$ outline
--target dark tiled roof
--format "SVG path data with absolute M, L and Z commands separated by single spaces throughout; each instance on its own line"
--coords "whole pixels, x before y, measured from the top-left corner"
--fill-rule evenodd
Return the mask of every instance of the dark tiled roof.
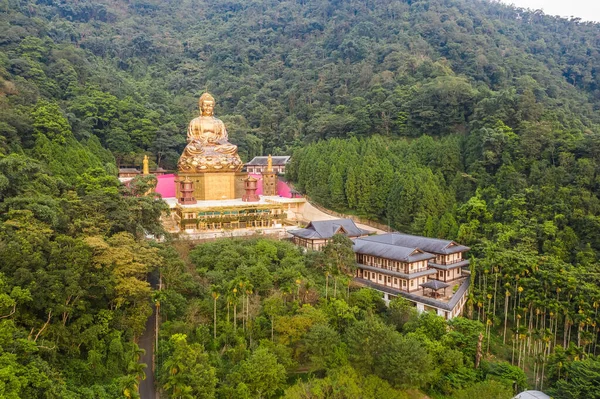
M 355 240 L 353 248 L 355 253 L 363 254 L 390 259 L 403 262 L 413 262 L 435 258 L 435 255 L 423 251 L 416 247 L 406 247 L 388 243 L 370 240 L 371 237 L 365 237 Z M 376 238 L 380 236 L 372 236 Z
M 437 290 L 449 287 L 451 285 L 445 283 L 438 280 L 428 280 L 427 282 L 420 284 L 421 287 L 426 288 L 432 289 L 437 291 Z
M 320 237 L 316 231 L 312 229 L 305 229 L 307 228 L 303 229 L 290 230 L 289 233 L 296 237 L 298 237 L 306 239 L 319 239 L 324 237 Z
M 454 241 L 417 236 L 394 232 L 370 237 L 364 238 L 374 242 L 384 243 L 406 247 L 419 248 L 427 252 L 438 254 L 449 254 L 468 251 L 470 248 L 456 243 Z
M 266 166 L 268 163 L 268 157 L 266 156 L 257 156 L 259 157 L 254 157 L 251 161 L 246 164 L 248 166 Z M 290 156 L 272 156 L 272 164 L 275 166 L 279 166 L 286 165 L 290 158 Z
M 349 219 L 334 219 L 336 220 L 316 221 L 311 222 L 306 228 L 289 231 L 289 233 L 300 238 L 311 239 L 330 239 L 334 234 L 341 233 L 349 237 L 357 237 L 369 234 L 370 232 L 357 227 L 353 220 Z

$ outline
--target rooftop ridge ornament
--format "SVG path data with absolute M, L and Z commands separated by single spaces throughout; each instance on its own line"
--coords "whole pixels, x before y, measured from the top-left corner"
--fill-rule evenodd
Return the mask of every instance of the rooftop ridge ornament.
M 237 147 L 228 141 L 228 135 L 224 123 L 214 116 L 215 99 L 210 93 L 204 92 L 199 99 L 200 116 L 192 120 L 188 126 L 187 139 L 187 144 L 178 162 L 178 171 L 191 173 L 239 171 L 243 168 L 243 164 L 238 154 Z

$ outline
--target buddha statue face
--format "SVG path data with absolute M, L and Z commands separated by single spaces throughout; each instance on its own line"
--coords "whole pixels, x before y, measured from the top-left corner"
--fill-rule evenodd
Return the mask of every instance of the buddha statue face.
M 204 116 L 213 116 L 214 112 L 214 108 L 215 104 L 214 100 L 206 99 L 205 99 L 201 101 L 200 105 L 201 115 Z
M 200 97 L 199 102 L 199 107 L 201 112 L 201 116 L 213 116 L 214 112 L 215 101 L 212 95 L 207 92 L 206 92 Z

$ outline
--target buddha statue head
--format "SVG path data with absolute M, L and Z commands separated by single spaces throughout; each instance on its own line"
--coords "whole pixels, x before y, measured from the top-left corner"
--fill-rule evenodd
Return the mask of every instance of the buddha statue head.
M 210 93 L 206 92 L 201 95 L 201 96 L 199 100 L 199 107 L 201 112 L 201 116 L 213 116 L 214 114 L 214 110 L 215 102 L 214 98 Z

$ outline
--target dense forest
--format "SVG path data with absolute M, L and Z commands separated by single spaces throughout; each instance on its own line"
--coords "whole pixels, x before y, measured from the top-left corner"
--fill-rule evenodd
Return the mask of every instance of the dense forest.
M 527 387 L 525 372 L 505 361 L 482 360 L 476 369 L 478 336 L 486 329 L 481 321 L 457 318 L 449 322 L 431 313 L 417 314 L 416 309 L 402 298 L 394 299 L 388 308 L 374 290 L 353 288 L 344 270 L 353 266 L 354 258 L 350 240 L 340 235 L 321 252 L 304 254 L 291 243 L 263 239 L 243 240 L 223 240 L 194 247 L 191 251 L 183 250 L 192 266 L 186 274 L 185 264 L 174 254 L 168 268 L 164 268 L 165 289 L 159 292 L 163 320 L 158 353 L 158 378 L 169 397 L 177 398 L 185 392 L 194 398 L 262 398 L 283 397 L 287 399 L 332 398 L 389 398 L 406 399 L 419 397 L 417 389 L 425 390 L 437 396 L 464 399 L 483 397 L 493 399 L 511 398 L 513 390 Z
M 597 347 L 599 328 L 600 146 L 599 25 L 479 0 L 234 0 L 224 1 L 98 0 L 2 0 L 0 8 L 0 396 L 8 398 L 134 398 L 144 369 L 136 342 L 151 311 L 151 299 L 160 303 L 164 322 L 159 345 L 157 379 L 165 397 L 401 398 L 422 391 L 435 398 L 509 398 L 514 390 L 530 386 L 550 391 L 556 398 L 600 398 L 600 364 Z M 345 273 L 351 266 L 332 265 L 332 253 L 303 255 L 287 244 L 267 241 L 225 241 L 186 249 L 169 242 L 157 244 L 143 238 L 162 234 L 159 218 L 166 206 L 147 192 L 152 179 L 138 179 L 126 188 L 116 180 L 117 166 L 139 165 L 146 154 L 154 165 L 173 169 L 183 147 L 187 122 L 197 113 L 197 98 L 207 89 L 216 96 L 217 110 L 244 160 L 267 153 L 293 155 L 288 178 L 313 201 L 336 210 L 368 217 L 406 232 L 454 239 L 472 247 L 472 291 L 467 318 L 447 322 L 428 315 L 414 315 L 400 299 L 386 309 L 372 291 L 350 289 Z M 148 282 L 148 274 L 163 274 L 167 289 L 156 293 Z M 482 329 L 485 336 L 484 359 L 476 369 L 475 344 Z M 343 242 L 329 251 L 345 251 Z

